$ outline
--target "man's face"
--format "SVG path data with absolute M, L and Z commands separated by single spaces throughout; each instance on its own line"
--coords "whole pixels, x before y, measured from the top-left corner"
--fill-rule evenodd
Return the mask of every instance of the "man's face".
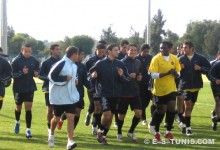
M 137 53 L 137 47 L 134 46 L 130 46 L 127 52 L 127 55 L 132 58 L 134 59 L 136 57 Z
M 120 51 L 124 53 L 126 53 L 128 46 L 127 44 L 124 44 L 120 46 Z
M 119 50 L 117 46 L 115 47 L 110 51 L 111 50 L 108 51 L 110 56 L 114 58 L 116 58 L 118 56 L 119 52 Z
M 72 61 L 77 62 L 78 60 L 78 53 L 74 53 L 70 58 Z
M 84 57 L 84 52 L 80 52 L 78 56 L 78 62 L 82 62 L 82 61 Z
M 183 44 L 183 48 L 182 46 L 184 54 L 188 55 L 192 53 L 192 48 L 189 48 L 189 46 L 185 44 Z
M 51 52 L 52 56 L 56 57 L 60 57 L 60 50 L 58 46 L 53 49 L 55 50 L 51 50 Z
M 160 44 L 160 50 L 163 56 L 168 56 L 169 54 L 169 50 L 168 45 L 164 44 Z
M 96 55 L 101 58 L 102 57 L 106 54 L 106 49 L 96 49 Z
M 21 52 L 25 58 L 29 58 L 32 53 L 32 48 L 30 47 L 23 47 L 21 51 Z
M 140 54 L 142 57 L 145 57 L 149 55 L 149 49 L 145 49 L 141 51 Z

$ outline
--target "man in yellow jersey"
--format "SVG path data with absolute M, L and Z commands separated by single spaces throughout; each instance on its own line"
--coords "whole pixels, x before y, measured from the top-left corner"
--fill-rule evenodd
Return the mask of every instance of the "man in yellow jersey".
M 151 76 L 154 80 L 154 85 L 152 93 L 153 93 L 155 102 L 157 107 L 153 114 L 152 119 L 150 126 L 155 126 L 154 131 L 150 130 L 151 133 L 154 133 L 154 140 L 157 142 L 161 142 L 159 127 L 163 119 L 165 112 L 167 112 L 167 130 L 164 136 L 170 140 L 174 139 L 173 138 L 173 134 L 172 136 L 171 130 L 174 120 L 175 113 L 176 97 L 177 88 L 176 87 L 175 78 L 179 77 L 181 68 L 180 65 L 178 58 L 174 55 L 169 53 L 169 48 L 170 42 L 165 41 L 161 43 L 160 48 L 161 53 L 160 53 L 153 57 L 153 58 L 150 65 L 149 71 L 151 74 Z
M 181 69 L 182 67 L 181 73 L 179 87 L 183 92 L 185 111 L 184 109 L 183 119 L 179 126 L 179 127 L 185 135 L 190 136 L 192 135 L 192 130 L 190 125 L 191 115 L 194 106 L 198 96 L 199 91 L 203 86 L 202 74 L 204 74 L 208 75 L 211 66 L 208 60 L 203 56 L 199 54 L 194 51 L 194 47 L 192 42 L 185 42 L 184 44 L 183 42 L 183 47 L 184 55 L 179 58 L 181 65 Z

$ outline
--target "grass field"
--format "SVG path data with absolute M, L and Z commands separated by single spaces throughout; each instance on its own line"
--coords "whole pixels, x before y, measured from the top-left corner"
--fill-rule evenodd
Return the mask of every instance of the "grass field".
M 92 149 L 110 149 L 114 150 L 116 149 L 123 150 L 134 149 L 138 150 L 147 149 L 213 149 L 219 149 L 220 145 L 220 136 L 219 131 L 212 131 L 211 124 L 210 113 L 213 108 L 214 102 L 212 95 L 211 90 L 207 82 L 204 87 L 200 92 L 199 97 L 194 110 L 192 114 L 192 122 L 193 136 L 189 138 L 181 134 L 177 127 L 177 123 L 175 121 L 173 132 L 175 139 L 189 139 L 197 141 L 199 139 L 204 139 L 204 143 L 208 139 L 213 139 L 215 140 L 214 144 L 168 144 L 170 143 L 162 144 L 153 144 L 151 140 L 153 136 L 149 134 L 147 126 L 143 126 L 140 122 L 135 131 L 136 135 L 139 139 L 139 143 L 133 143 L 126 135 L 132 119 L 133 114 L 130 110 L 126 118 L 124 127 L 123 128 L 124 142 L 117 142 L 116 137 L 117 132 L 116 128 L 112 126 L 111 130 L 109 131 L 107 139 L 108 139 L 109 145 L 107 146 L 102 145 L 97 142 L 95 137 L 91 135 L 91 127 L 84 125 L 84 121 L 86 112 L 88 105 L 88 100 L 85 96 L 85 108 L 82 112 L 82 115 L 79 123 L 75 131 L 75 140 L 78 145 L 76 149 L 85 149 L 83 150 Z M 33 107 L 33 111 L 32 130 L 33 138 L 29 140 L 25 138 L 25 120 L 24 122 L 25 114 L 23 109 L 21 116 L 21 124 L 20 133 L 16 135 L 13 130 L 15 121 L 14 112 L 15 105 L 14 103 L 13 96 L 11 91 L 11 87 L 7 88 L 6 95 L 3 107 L 0 113 L 0 149 L 7 150 L 22 150 L 33 149 L 42 150 L 49 149 L 47 142 L 47 131 L 46 112 L 46 108 L 43 94 L 41 91 L 41 84 L 37 84 L 38 90 L 35 94 Z M 65 122 L 62 130 L 56 130 L 55 141 L 55 147 L 52 149 L 58 150 L 65 149 L 67 140 L 66 131 L 66 122 Z M 147 116 L 148 120 L 150 119 L 149 110 L 147 108 Z M 161 127 L 161 134 L 164 134 L 165 128 Z M 150 144 L 144 144 L 145 140 L 150 140 Z

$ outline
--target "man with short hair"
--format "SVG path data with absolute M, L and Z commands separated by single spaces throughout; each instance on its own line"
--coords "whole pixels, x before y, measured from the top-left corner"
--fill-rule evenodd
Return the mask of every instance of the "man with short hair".
M 183 92 L 185 110 L 184 111 L 183 119 L 179 127 L 182 131 L 182 132 L 188 136 L 192 136 L 191 121 L 191 114 L 195 104 L 196 103 L 199 91 L 203 86 L 202 74 L 208 75 L 211 66 L 208 60 L 203 56 L 195 52 L 193 43 L 189 41 L 190 42 L 187 42 L 183 43 L 183 47 L 184 55 L 179 58 L 181 65 L 181 69 L 182 67 L 181 73 L 179 87 Z
M 128 109 L 128 105 L 134 112 L 134 114 L 130 128 L 127 134 L 128 137 L 132 140 L 136 142 L 138 141 L 137 137 L 135 136 L 134 131 L 140 120 L 142 114 L 142 110 L 140 97 L 140 93 L 139 84 L 142 78 L 142 73 L 141 75 L 142 69 L 141 63 L 137 58 L 136 60 L 137 50 L 137 46 L 134 44 L 129 44 L 128 47 L 127 51 L 127 55 L 121 60 L 123 62 L 127 69 L 131 80 L 130 81 L 123 84 L 122 89 L 122 96 L 119 103 L 118 108 L 118 114 L 119 114 L 117 122 L 118 128 L 118 132 L 117 139 L 120 143 L 122 140 L 122 129 L 124 122 L 125 117 Z
M 0 110 L 2 109 L 4 97 L 5 95 L 5 88 L 9 86 L 11 82 L 12 73 L 12 69 L 9 63 L 4 58 L 0 57 Z
M 70 150 L 76 147 L 78 145 L 73 141 L 74 123 L 74 119 L 76 108 L 76 104 L 79 100 L 79 94 L 76 87 L 77 79 L 77 65 L 74 63 L 77 61 L 78 57 L 78 48 L 74 46 L 70 46 L 66 49 L 66 53 L 65 56 L 52 67 L 49 73 L 48 77 L 50 82 L 49 83 L 49 99 L 50 103 L 53 107 L 54 111 L 54 115 L 52 119 L 51 120 L 51 131 L 48 138 L 48 143 L 50 147 L 54 147 L 54 137 L 55 129 L 59 120 L 60 120 L 61 115 L 65 112 L 67 117 L 68 124 L 67 125 L 67 130 L 68 134 L 67 135 L 68 139 L 67 146 L 67 150 Z
M 36 84 L 33 78 L 34 77 L 38 77 L 39 67 L 39 63 L 36 58 L 31 55 L 32 53 L 32 49 L 30 44 L 24 44 L 21 49 L 21 53 L 13 59 L 12 64 L 12 73 L 14 81 L 13 85 L 13 89 L 14 97 L 16 105 L 15 114 L 16 121 L 14 129 L 14 133 L 18 134 L 20 129 L 20 118 L 22 106 L 23 101 L 24 102 L 26 114 L 25 113 L 26 127 L 26 138 L 29 138 L 28 139 L 32 137 L 31 130 L 30 132 L 32 117 L 32 110 L 31 112 L 34 95 L 34 91 L 38 90 L 37 89 Z
M 42 63 L 41 68 L 40 66 L 39 79 L 40 79 L 44 81 L 42 88 L 42 90 L 45 94 L 45 100 L 47 108 L 47 120 L 48 132 L 50 129 L 50 124 L 51 120 L 53 117 L 53 107 L 50 105 L 49 100 L 49 82 L 48 75 L 51 68 L 56 62 L 60 60 L 60 52 L 59 45 L 57 44 L 52 44 L 50 47 L 50 57 L 44 61 Z
M 152 60 L 152 55 L 150 55 L 150 46 L 147 44 L 142 44 L 140 48 L 140 52 L 137 56 L 136 58 L 141 62 L 142 66 L 142 73 L 141 71 L 142 77 L 142 81 L 141 79 L 139 86 L 140 84 L 140 96 L 142 107 L 142 125 L 147 125 L 146 112 L 146 108 L 148 107 L 151 97 L 152 99 L 152 94 L 150 90 L 148 89 L 149 85 L 149 83 L 151 79 L 150 75 L 148 73 L 149 68 L 151 60 Z
M 97 138 L 98 142 L 99 142 L 105 145 L 108 144 L 106 138 L 106 136 L 110 128 L 113 116 L 116 110 L 116 106 L 118 102 L 118 98 L 122 96 L 121 89 L 122 91 L 122 85 L 124 82 L 128 82 L 130 79 L 125 66 L 122 62 L 116 59 L 118 55 L 118 46 L 115 44 L 109 44 L 107 48 L 108 54 L 106 58 L 99 61 L 89 70 L 91 78 L 96 79 L 95 90 L 96 88 L 96 95 L 101 98 L 102 109 L 103 111 L 103 115 L 99 130 L 98 129 Z
M 220 115 L 217 115 L 216 113 L 216 109 L 217 111 L 220 110 L 219 102 L 218 87 L 219 87 L 217 83 L 218 81 L 218 76 L 217 69 L 218 71 L 217 67 L 218 68 L 216 65 L 214 70 L 213 67 L 216 63 L 218 63 L 220 59 L 220 50 L 217 52 L 216 59 L 210 62 L 211 66 L 210 74 L 209 74 L 211 82 L 210 83 L 213 95 L 215 99 L 215 107 L 213 111 L 212 112 L 212 120 L 217 116 L 215 115 L 219 116 L 220 116 Z M 217 122 L 215 121 L 213 121 L 212 126 L 213 130 L 216 131 L 217 129 Z
M 120 51 L 117 58 L 119 60 L 123 59 L 126 55 L 127 54 L 127 50 L 129 43 L 127 40 L 122 40 L 120 43 Z
M 93 113 L 92 130 L 92 134 L 95 135 L 97 134 L 97 125 L 100 124 L 101 120 L 102 113 L 101 110 L 100 100 L 96 95 L 95 90 L 89 90 L 88 92 L 87 90 L 89 101 L 89 106 L 85 121 L 85 125 L 88 126 L 90 123 L 91 114 Z M 106 47 L 104 44 L 100 43 L 99 42 L 96 46 L 96 48 L 95 53 L 94 53 L 90 55 L 85 58 L 84 62 L 83 62 L 86 67 L 87 73 L 89 73 L 89 69 L 94 66 L 97 61 L 101 60 L 105 57 L 106 51 Z M 91 80 L 91 84 L 93 89 L 95 89 L 95 84 L 96 80 Z
M 165 137 L 170 140 L 174 139 L 173 138 L 171 131 L 174 119 L 175 114 L 176 96 L 177 89 L 176 87 L 175 78 L 179 77 L 181 68 L 180 69 L 180 64 L 178 59 L 176 56 L 169 53 L 169 42 L 164 41 L 160 45 L 160 50 L 161 52 L 155 56 L 153 58 L 150 65 L 149 71 L 151 74 L 151 76 L 154 80 L 154 85 L 152 93 L 154 94 L 154 97 L 156 105 L 156 109 L 153 113 L 152 120 L 149 127 L 154 126 L 156 127 L 154 128 L 149 128 L 150 132 L 154 134 L 154 138 L 157 142 L 161 142 L 160 134 L 159 129 L 161 123 L 164 117 L 165 113 L 167 114 L 167 130 L 165 133 Z

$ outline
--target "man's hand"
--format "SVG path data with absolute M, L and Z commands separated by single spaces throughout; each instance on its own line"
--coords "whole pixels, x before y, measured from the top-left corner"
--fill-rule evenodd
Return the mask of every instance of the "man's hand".
M 67 76 L 67 82 L 71 80 L 72 78 L 72 76 Z
M 78 85 L 78 80 L 79 79 L 75 80 L 75 85 Z
M 39 75 L 40 74 L 36 71 L 34 71 L 34 77 L 38 77 Z
M 24 65 L 23 72 L 24 74 L 28 74 L 28 68 L 25 66 Z
M 118 69 L 118 74 L 120 77 L 123 76 L 123 69 L 119 68 Z
M 220 80 L 218 79 L 214 82 L 218 85 L 220 84 Z
M 199 65 L 195 64 L 194 67 L 195 70 L 197 71 L 201 70 L 201 67 Z
M 142 79 L 142 75 L 140 73 L 137 77 L 137 81 L 141 81 Z
M 97 78 L 97 72 L 95 70 L 91 75 L 92 78 Z
M 135 79 L 136 77 L 136 73 L 130 73 L 129 75 L 131 79 Z
M 184 64 L 181 63 L 180 66 L 181 64 L 181 69 L 184 69 L 185 65 L 184 67 Z

